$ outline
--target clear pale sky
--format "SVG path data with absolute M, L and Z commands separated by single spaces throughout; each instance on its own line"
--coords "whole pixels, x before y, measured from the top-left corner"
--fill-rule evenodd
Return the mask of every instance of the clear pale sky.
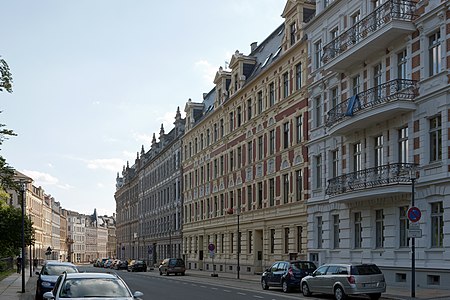
M 0 92 L 0 122 L 19 135 L 5 141 L 0 152 L 11 166 L 34 179 L 34 184 L 41 187 L 65 208 L 90 215 L 96 207 L 98 214 L 112 215 L 115 211 L 115 178 L 129 160 L 131 166 L 142 146 L 149 151 L 153 132 L 157 137 L 162 123 L 167 134 L 172 128 L 178 105 L 184 117 L 184 106 L 189 98 L 196 102 L 202 102 L 202 93 L 211 91 L 216 71 L 228 61 L 236 50 L 249 55 L 251 42 L 260 43 L 284 21 L 280 16 L 287 0 L 173 0 L 169 1 L 141 0 L 132 1 L 116 0 L 17 0 L 1 2 L 2 28 L 0 44 L 0 56 L 8 62 L 13 76 L 13 93 Z

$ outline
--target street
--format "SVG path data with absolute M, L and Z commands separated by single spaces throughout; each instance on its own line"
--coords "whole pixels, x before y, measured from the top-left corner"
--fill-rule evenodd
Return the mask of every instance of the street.
M 287 294 L 277 288 L 272 288 L 267 291 L 262 290 L 260 284 L 256 282 L 247 280 L 239 280 L 221 277 L 214 277 L 190 275 L 188 271 L 185 276 L 160 276 L 157 270 L 145 272 L 128 272 L 124 270 L 117 271 L 103 268 L 95 268 L 91 266 L 79 266 L 80 272 L 115 272 L 124 279 L 132 291 L 140 291 L 144 293 L 143 299 L 158 299 L 173 300 L 177 299 L 190 300 L 212 300 L 247 299 L 276 300 L 289 299 L 333 299 L 332 295 L 316 295 L 306 298 L 297 290 Z M 21 300 L 34 300 L 34 296 L 37 276 L 34 275 L 28 282 L 26 289 L 26 293 L 22 295 Z M 349 299 L 357 300 L 360 299 L 368 299 L 368 297 L 350 297 Z

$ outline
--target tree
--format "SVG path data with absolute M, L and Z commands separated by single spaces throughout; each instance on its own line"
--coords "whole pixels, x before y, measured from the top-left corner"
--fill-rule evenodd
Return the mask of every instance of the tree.
M 21 209 L 11 206 L 8 205 L 0 207 L 0 257 L 6 257 L 19 255 L 22 244 L 22 228 L 21 226 L 22 222 L 22 218 Z M 25 245 L 28 246 L 34 244 L 34 230 L 32 226 L 33 225 L 31 220 L 25 217 L 24 224 L 24 229 Z
M 8 65 L 4 59 L 0 58 L 0 91 L 6 90 L 7 92 L 12 93 L 12 75 L 10 72 L 9 66 Z

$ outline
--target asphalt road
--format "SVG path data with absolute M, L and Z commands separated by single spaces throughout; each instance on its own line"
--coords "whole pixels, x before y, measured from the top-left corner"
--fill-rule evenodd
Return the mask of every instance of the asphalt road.
M 96 268 L 89 266 L 79 266 L 80 272 L 115 272 L 124 279 L 132 291 L 140 291 L 144 293 L 143 300 L 152 300 L 156 299 L 173 300 L 228 300 L 232 299 L 241 300 L 246 300 L 250 299 L 259 300 L 284 300 L 289 299 L 330 300 L 334 297 L 326 295 L 316 295 L 306 298 L 298 291 L 286 294 L 281 291 L 281 289 L 272 288 L 267 291 L 262 290 L 258 283 L 243 280 L 239 281 L 232 279 L 225 280 L 214 278 L 190 276 L 187 271 L 186 276 L 160 276 L 157 271 L 143 272 L 128 272 L 125 270 L 116 271 L 102 268 Z M 34 275 L 28 282 L 26 288 L 26 293 L 21 295 L 21 300 L 34 300 L 34 296 L 36 285 L 37 275 Z M 351 297 L 350 300 L 367 299 L 369 297 Z

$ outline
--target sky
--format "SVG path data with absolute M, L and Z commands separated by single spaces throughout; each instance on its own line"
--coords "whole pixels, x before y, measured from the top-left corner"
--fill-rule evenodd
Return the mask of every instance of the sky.
M 114 196 L 117 172 L 121 173 L 128 160 L 131 166 L 143 144 L 145 151 L 149 151 L 153 134 L 158 138 L 162 123 L 167 134 L 172 128 L 178 106 L 184 117 L 184 107 L 189 98 L 196 102 L 202 102 L 202 95 L 214 88 L 213 79 L 220 66 L 224 67 L 236 50 L 248 56 L 251 42 L 260 43 L 284 22 L 281 15 L 287 0 L 175 0 L 167 1 L 145 0 L 20 0 L 16 1 L 2 1 L 2 30 L 0 42 L 0 55 L 9 65 L 13 78 L 13 93 L 0 92 L 0 122 L 17 134 L 4 142 L 0 149 L 0 153 L 13 168 L 33 178 L 35 186 L 40 186 L 66 209 L 92 215 L 95 207 L 99 215 L 112 215 L 116 208 Z

